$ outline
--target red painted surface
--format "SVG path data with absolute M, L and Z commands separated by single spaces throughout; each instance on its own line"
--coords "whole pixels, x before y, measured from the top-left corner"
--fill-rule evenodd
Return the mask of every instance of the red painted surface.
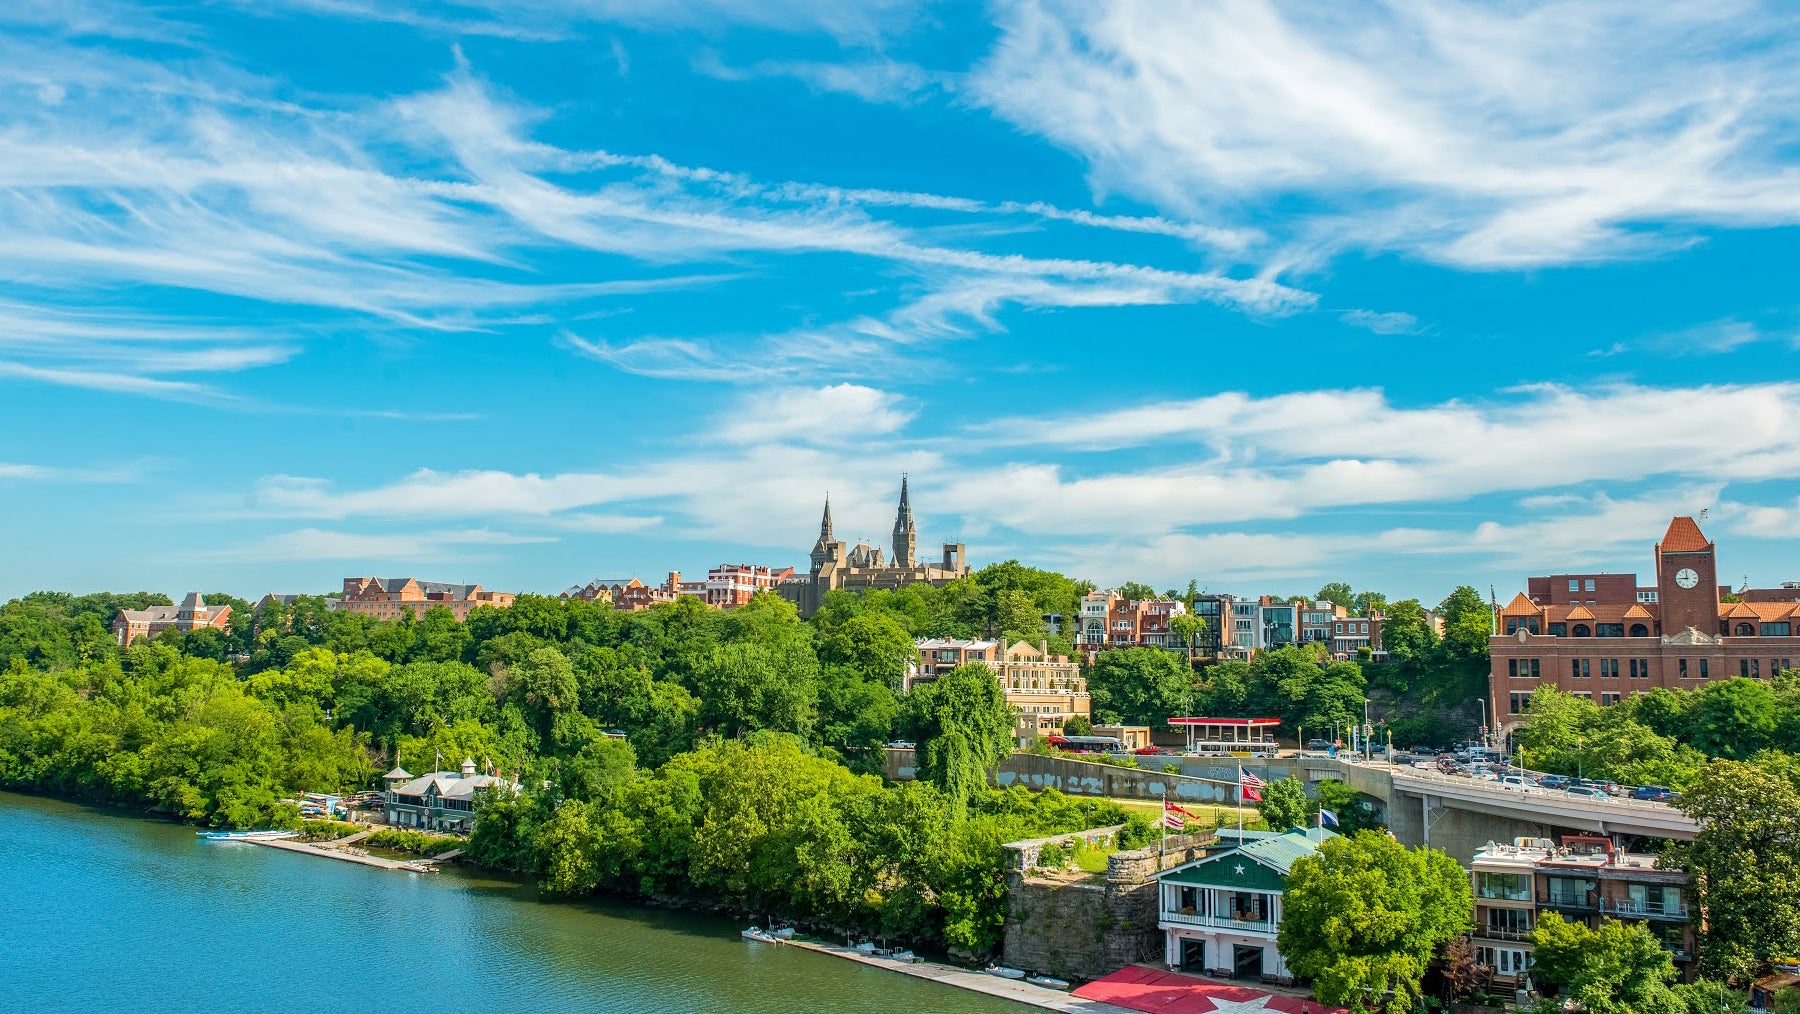
M 1292 1014 L 1346 1014 L 1346 1008 L 1325 1006 L 1309 999 L 1269 993 L 1258 989 L 1133 965 L 1073 990 L 1075 996 L 1153 1014 L 1207 1014 L 1220 1009 L 1215 1000 L 1231 1005 L 1261 1003 L 1261 1009 Z

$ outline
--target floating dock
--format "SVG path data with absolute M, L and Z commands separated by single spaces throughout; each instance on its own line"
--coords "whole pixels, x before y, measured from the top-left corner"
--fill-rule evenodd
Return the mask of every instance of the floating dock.
M 783 943 L 971 991 L 1044 1009 L 1079 1014 L 1138 1014 L 1130 1009 L 1103 1002 L 1084 999 L 1068 993 L 970 970 L 933 962 L 906 963 L 860 952 L 852 948 L 795 939 Z
M 325 843 L 306 843 L 283 839 L 247 840 L 252 844 L 344 861 L 377 868 L 413 872 L 430 872 L 430 859 L 396 860 L 383 858 L 337 848 Z

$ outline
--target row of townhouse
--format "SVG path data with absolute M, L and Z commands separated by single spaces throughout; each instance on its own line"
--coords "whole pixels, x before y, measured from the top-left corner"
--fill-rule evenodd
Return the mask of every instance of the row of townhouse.
M 1383 616 L 1379 611 L 1363 616 L 1351 616 L 1346 608 L 1326 600 L 1291 600 L 1270 596 L 1242 597 L 1225 594 L 1209 594 L 1196 597 L 1189 606 L 1192 614 L 1206 623 L 1195 652 L 1206 657 L 1243 658 L 1260 651 L 1298 644 L 1322 644 L 1333 656 L 1355 658 L 1365 649 L 1377 657 L 1384 651 L 1381 639 Z M 1438 623 L 1436 616 L 1428 614 L 1428 622 Z
M 1686 977 L 1690 979 L 1695 941 L 1684 891 L 1688 877 L 1682 869 L 1660 867 L 1657 856 L 1624 851 L 1604 837 L 1565 836 L 1558 845 L 1548 839 L 1524 838 L 1509 844 L 1490 844 L 1476 853 L 1469 868 L 1474 898 L 1473 945 L 1496 985 L 1525 989 L 1532 963 L 1531 934 L 1542 912 L 1555 911 L 1565 918 L 1596 927 L 1603 917 L 1647 923 Z M 1335 835 L 1319 828 L 1273 832 L 1219 830 L 1220 843 L 1203 857 L 1161 873 L 1158 926 L 1165 936 L 1165 962 L 1170 968 L 1226 977 L 1288 981 L 1290 972 L 1276 948 L 1286 881 L 1295 862 Z
M 746 605 L 759 592 L 774 592 L 782 582 L 794 576 L 794 569 L 750 564 L 722 564 L 709 570 L 705 581 L 685 581 L 679 571 L 671 571 L 660 584 L 652 586 L 635 577 L 606 579 L 598 578 L 584 585 L 574 586 L 560 593 L 563 599 L 575 598 L 610 603 L 618 611 L 636 611 L 674 602 L 684 597 L 694 598 L 712 608 L 731 609 Z
M 1075 638 L 1076 649 L 1090 656 L 1104 649 L 1136 647 L 1156 647 L 1180 650 L 1183 646 L 1171 626 L 1175 617 L 1186 614 L 1187 606 L 1181 601 L 1170 599 L 1127 599 L 1110 590 L 1098 589 L 1086 594 L 1081 602 Z

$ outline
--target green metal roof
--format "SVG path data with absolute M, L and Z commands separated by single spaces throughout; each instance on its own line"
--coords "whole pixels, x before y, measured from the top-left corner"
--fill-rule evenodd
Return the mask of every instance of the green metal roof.
M 1319 844 L 1337 834 L 1318 828 L 1292 830 L 1257 838 L 1239 847 L 1230 847 L 1160 874 L 1159 879 L 1173 883 L 1201 886 L 1235 888 L 1245 890 L 1281 891 L 1295 861 L 1316 851 Z

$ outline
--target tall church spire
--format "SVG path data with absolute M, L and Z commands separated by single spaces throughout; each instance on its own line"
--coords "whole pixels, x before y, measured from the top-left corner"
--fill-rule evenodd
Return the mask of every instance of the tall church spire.
M 812 574 L 818 574 L 826 563 L 837 555 L 837 544 L 834 537 L 829 498 L 827 493 L 820 529 L 820 534 L 810 556 Z
M 824 508 L 820 532 L 820 540 L 824 542 L 834 541 L 829 494 L 826 493 Z
M 895 566 L 911 568 L 917 565 L 916 552 L 916 532 L 910 504 L 907 478 L 903 475 L 898 511 L 892 534 L 893 561 Z

